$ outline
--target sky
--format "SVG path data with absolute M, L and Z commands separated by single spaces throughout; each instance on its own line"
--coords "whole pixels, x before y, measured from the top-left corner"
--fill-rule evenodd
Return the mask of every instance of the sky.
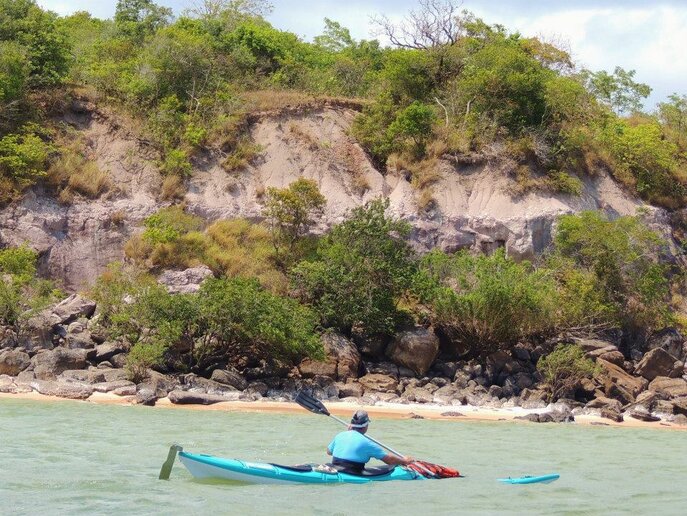
M 645 106 L 650 109 L 673 93 L 687 94 L 687 0 L 463 0 L 462 8 L 471 11 L 488 23 L 499 23 L 511 31 L 518 31 L 525 36 L 536 36 L 565 45 L 578 65 L 595 71 L 606 70 L 611 71 L 617 66 L 636 71 L 635 80 L 649 84 L 654 89 Z M 349 28 L 354 39 L 371 39 L 375 36 L 370 18 L 376 14 L 384 14 L 392 20 L 402 20 L 407 13 L 418 6 L 417 0 L 270 0 L 275 8 L 268 19 L 277 28 L 294 32 L 308 41 L 322 32 L 325 16 Z M 68 14 L 84 9 L 101 18 L 113 17 L 117 0 L 38 0 L 37 4 L 61 14 Z M 192 4 L 194 0 L 157 0 L 158 4 L 172 7 L 176 15 Z

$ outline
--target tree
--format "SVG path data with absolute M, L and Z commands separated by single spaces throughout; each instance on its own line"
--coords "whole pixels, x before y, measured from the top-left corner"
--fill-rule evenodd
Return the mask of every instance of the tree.
M 245 16 L 260 17 L 264 17 L 268 15 L 272 12 L 273 8 L 272 4 L 267 0 L 196 0 L 186 12 L 191 16 L 207 20 L 212 20 L 228 15 L 236 17 Z
M 172 12 L 171 8 L 159 6 L 151 0 L 118 0 L 114 18 L 115 27 L 118 33 L 124 37 L 140 43 L 148 36 L 152 35 L 159 29 L 167 25 L 172 16 Z
M 588 89 L 603 103 L 620 115 L 642 110 L 642 100 L 649 96 L 652 90 L 647 84 L 634 82 L 635 70 L 627 71 L 620 67 L 616 67 L 612 75 L 605 71 L 595 72 L 585 71 L 584 75 Z
M 314 43 L 330 52 L 339 52 L 347 48 L 354 46 L 355 42 L 351 36 L 350 31 L 339 23 L 328 18 L 325 18 L 325 28 L 323 34 L 314 38 Z
M 389 205 L 388 199 L 377 199 L 362 207 L 354 209 L 345 222 L 334 227 L 321 242 L 316 259 L 301 262 L 291 272 L 298 297 L 316 309 L 324 326 L 334 327 L 344 332 L 360 336 L 380 336 L 392 334 L 401 315 L 397 307 L 399 300 L 409 286 L 415 270 L 414 252 L 405 239 L 411 230 L 407 223 L 388 217 L 385 213 Z
M 277 259 L 282 263 L 293 262 L 297 257 L 295 256 L 297 243 L 314 223 L 314 217 L 321 215 L 326 204 L 326 199 L 320 192 L 315 181 L 304 178 L 300 178 L 286 188 L 280 189 L 272 187 L 267 189 L 265 205 L 263 214 L 267 219 L 271 230 L 273 242 Z
M 68 71 L 69 61 L 69 47 L 64 34 L 56 25 L 56 15 L 37 6 L 34 0 L 0 0 L 0 42 L 11 41 L 22 47 L 26 53 L 29 69 L 29 84 L 32 88 L 52 85 L 60 83 Z
M 555 284 L 546 271 L 534 269 L 529 262 L 517 263 L 506 256 L 502 248 L 489 256 L 474 256 L 464 251 L 453 256 L 437 251 L 431 252 L 422 259 L 418 275 L 414 279 L 414 291 L 420 301 L 429 307 L 431 321 L 453 340 L 460 344 L 459 348 L 464 353 L 475 355 L 486 355 L 502 347 L 507 347 L 522 339 L 545 334 L 554 328 L 557 303 Z
M 663 102 L 658 104 L 658 114 L 664 129 L 670 139 L 676 143 L 680 149 L 684 150 L 687 145 L 687 95 L 679 95 L 675 93 L 668 97 L 668 102 Z
M 596 289 L 603 294 L 603 304 L 612 308 L 615 320 L 623 329 L 627 339 L 643 340 L 672 321 L 668 303 L 669 296 L 668 267 L 659 260 L 664 242 L 638 218 L 628 216 L 610 220 L 600 212 L 587 211 L 576 215 L 565 215 L 560 217 L 554 238 L 554 254 L 574 261 L 579 268 L 590 271 L 596 276 Z
M 395 120 L 389 125 L 388 132 L 389 138 L 397 142 L 397 147 L 402 149 L 406 146 L 405 141 L 409 138 L 412 142 L 412 146 L 411 151 L 414 156 L 420 158 L 424 156 L 427 141 L 432 137 L 432 132 L 433 126 L 436 116 L 433 109 L 428 105 L 415 101 L 406 108 L 398 113 Z

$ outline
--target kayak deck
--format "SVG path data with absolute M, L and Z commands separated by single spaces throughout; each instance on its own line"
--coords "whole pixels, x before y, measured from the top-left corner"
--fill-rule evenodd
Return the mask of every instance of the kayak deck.
M 189 453 L 184 451 L 179 451 L 179 459 L 194 477 L 200 479 L 223 479 L 250 483 L 273 484 L 284 484 L 303 483 L 308 484 L 367 483 L 375 481 L 408 480 L 424 480 L 423 476 L 415 472 L 399 466 L 389 469 L 382 469 L 375 473 L 373 469 L 369 474 L 357 475 L 336 471 L 326 467 L 306 466 L 283 466 L 267 463 L 251 462 L 215 457 L 210 455 Z
M 510 477 L 497 479 L 499 482 L 513 484 L 524 484 L 543 483 L 547 484 L 556 480 L 561 476 L 558 474 L 547 474 L 549 475 L 533 476 L 526 476 L 514 478 Z

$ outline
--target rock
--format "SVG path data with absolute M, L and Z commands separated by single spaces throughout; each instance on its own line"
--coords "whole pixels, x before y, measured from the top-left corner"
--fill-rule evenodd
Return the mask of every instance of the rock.
M 675 412 L 673 403 L 670 401 L 657 399 L 653 404 L 653 409 L 648 412 L 654 412 L 658 413 L 671 415 Z
M 456 398 L 458 394 L 458 388 L 454 385 L 450 384 L 439 388 L 433 394 L 433 399 L 434 403 L 441 404 L 449 404 L 452 400 Z
M 110 358 L 109 361 L 115 369 L 116 368 L 121 369 L 125 367 L 127 363 L 127 355 L 123 353 L 122 354 L 118 354 Z
M 45 350 L 35 355 L 32 359 L 32 363 L 36 377 L 41 380 L 48 380 L 53 379 L 64 371 L 72 369 L 82 369 L 86 367 L 86 358 L 87 354 L 86 350 L 80 349 L 74 349 L 56 348 L 53 350 Z
M 95 348 L 88 353 L 87 358 L 96 364 L 105 361 L 110 361 L 116 355 L 123 353 L 129 349 L 127 345 L 121 342 L 106 342 L 102 344 L 96 345 Z
M 224 396 L 197 392 L 177 390 L 172 390 L 167 396 L 171 403 L 176 404 L 193 404 L 208 405 L 226 401 L 230 401 L 230 398 Z
M 502 371 L 503 371 L 507 364 L 512 361 L 512 357 L 504 351 L 498 351 L 488 356 L 487 361 L 487 365 L 492 371 L 493 375 L 498 375 Z
M 289 365 L 278 360 L 268 360 L 270 361 L 260 360 L 260 366 L 251 368 L 247 368 L 242 371 L 244 378 L 249 381 L 273 377 L 285 377 L 290 372 L 291 368 Z
M 676 398 L 671 401 L 673 408 L 673 413 L 677 414 L 681 414 L 687 416 L 687 396 Z
M 161 398 L 166 397 L 169 392 L 179 388 L 179 381 L 152 370 L 148 370 L 148 377 L 145 382 L 142 382 L 137 385 L 137 390 L 139 393 L 145 390 L 151 390 L 156 398 Z
M 398 379 L 400 375 L 398 366 L 390 362 L 364 362 L 364 368 L 367 374 L 373 373 L 376 374 L 381 374 L 394 377 L 394 378 Z
M 234 387 L 234 388 L 242 391 L 246 389 L 248 385 L 247 380 L 234 368 L 228 365 L 225 369 L 215 369 L 211 375 L 211 380 L 216 382 Z
M 600 410 L 600 416 L 603 418 L 610 419 L 616 422 L 623 422 L 623 415 L 618 411 L 609 408 L 605 408 Z
M 330 360 L 334 360 L 336 364 L 336 378 L 340 380 L 345 380 L 349 378 L 357 378 L 361 362 L 361 358 L 360 353 L 353 342 L 341 335 L 335 332 L 325 332 L 321 338 L 324 349 L 327 356 Z
M 464 414 L 461 413 L 456 411 L 449 411 L 445 412 L 442 412 L 440 415 L 444 417 L 464 417 Z
M 162 272 L 158 278 L 158 282 L 166 287 L 169 293 L 193 293 L 198 291 L 203 281 L 208 277 L 213 275 L 212 271 L 204 265 L 183 270 L 166 270 Z
M 122 386 L 112 390 L 111 393 L 118 396 L 133 396 L 137 395 L 137 389 L 136 385 L 132 383 L 131 385 Z
M 386 349 L 386 355 L 396 364 L 409 368 L 419 375 L 425 374 L 437 356 L 439 351 L 439 340 L 435 333 L 430 329 L 419 327 L 414 328 L 416 329 L 399 332 Z
M 93 392 L 93 388 L 87 385 L 38 379 L 31 382 L 31 387 L 39 393 L 45 395 L 54 396 L 71 399 L 87 399 Z
M 514 346 L 512 350 L 512 355 L 518 360 L 525 361 L 527 362 L 531 361 L 531 355 L 529 350 L 522 344 L 517 344 L 519 345 Z
M 0 375 L 4 374 L 11 376 L 16 376 L 31 364 L 29 354 L 19 349 L 4 349 L 0 351 Z
M 208 394 L 221 396 L 231 392 L 237 391 L 237 389 L 231 385 L 223 384 L 213 380 L 204 378 L 191 373 L 181 376 L 183 385 L 189 389 L 198 392 L 204 392 Z
M 585 405 L 585 408 L 594 409 L 608 409 L 620 413 L 622 406 L 618 400 L 605 397 L 598 397 Z
M 532 414 L 528 414 L 521 416 L 516 416 L 515 415 L 514 420 L 521 420 L 539 423 L 540 422 L 540 418 L 539 414 L 535 413 L 530 413 Z
M 388 342 L 388 338 L 379 336 L 369 337 L 354 336 L 354 341 L 361 354 L 374 359 L 379 359 L 383 358 L 385 349 L 387 348 Z
M 598 356 L 599 358 L 616 365 L 619 367 L 624 368 L 624 364 L 625 360 L 624 356 L 621 352 L 617 350 L 605 351 Z
M 616 392 L 619 391 L 625 396 L 631 398 L 627 401 L 633 401 L 639 393 L 645 389 L 648 382 L 641 378 L 636 378 L 630 375 L 618 366 L 602 359 L 597 359 L 597 363 L 601 368 L 600 378 L 604 384 L 604 389 L 607 395 L 611 397 L 614 391 L 612 387 L 617 386 Z
M 363 386 L 365 393 L 370 392 L 395 392 L 399 382 L 391 376 L 374 373 L 370 373 L 360 378 L 359 383 Z
M 673 418 L 672 422 L 675 424 L 683 426 L 687 426 L 687 415 L 683 414 L 678 414 Z
M 433 400 L 433 395 L 427 390 L 423 388 L 419 387 L 410 387 L 405 390 L 401 396 L 401 398 L 411 402 L 422 403 L 431 403 Z
M 43 349 L 53 349 L 53 334 L 52 329 L 54 325 L 51 319 L 50 314 L 45 311 L 29 318 L 22 326 L 17 337 L 18 344 L 28 350 Z
M 154 406 L 158 398 L 154 390 L 150 388 L 145 387 L 143 388 L 137 388 L 136 396 L 135 401 L 139 404 L 149 406 Z
M 685 338 L 676 328 L 667 328 L 652 335 L 648 340 L 647 347 L 652 350 L 655 349 L 662 349 L 679 360 L 687 361 L 687 356 L 685 353 Z
M 644 406 L 637 406 L 630 410 L 628 415 L 633 418 L 640 420 L 649 422 L 653 422 L 660 421 L 662 418 L 652 415 Z
M 305 378 L 312 378 L 316 376 L 325 376 L 331 378 L 337 378 L 337 365 L 336 360 L 327 359 L 323 361 L 313 360 L 309 358 L 305 358 L 298 366 L 301 375 Z
M 126 380 L 116 380 L 116 381 L 96 383 L 92 385 L 92 389 L 96 392 L 106 393 L 127 387 L 128 388 L 132 388 L 133 390 L 132 394 L 136 394 L 136 386 L 133 382 Z
M 650 381 L 660 376 L 668 377 L 672 374 L 676 360 L 678 359 L 659 347 L 651 350 L 644 355 L 642 359 L 637 365 L 635 369 L 635 374 L 639 375 Z
M 635 401 L 635 406 L 642 406 L 650 412 L 653 410 L 656 403 L 659 399 L 659 395 L 654 391 L 648 390 L 643 392 L 638 395 Z
M 67 324 L 81 317 L 90 318 L 95 311 L 96 305 L 95 301 L 87 299 L 77 294 L 73 294 L 49 309 L 54 324 Z
M 617 346 L 609 342 L 603 340 L 579 338 L 572 338 L 571 341 L 582 348 L 585 353 L 590 357 L 595 358 L 604 353 L 618 350 Z
M 656 392 L 664 396 L 669 399 L 687 396 L 687 381 L 681 378 L 656 377 L 649 385 L 648 389 Z
M 65 370 L 59 375 L 62 380 L 69 382 L 79 382 L 91 384 L 104 382 L 108 381 L 106 380 L 104 371 L 96 369 L 79 369 L 75 370 Z
M 265 382 L 259 381 L 252 381 L 244 391 L 250 394 L 251 393 L 256 393 L 263 397 L 268 393 L 269 388 Z
M 359 398 L 363 396 L 363 386 L 358 383 L 354 381 L 343 383 L 336 383 L 339 390 L 339 397 L 342 398 L 352 397 Z
M 452 379 L 455 375 L 459 365 L 455 362 L 451 362 L 435 361 L 431 368 L 432 371 L 436 371 L 436 373 L 442 377 Z

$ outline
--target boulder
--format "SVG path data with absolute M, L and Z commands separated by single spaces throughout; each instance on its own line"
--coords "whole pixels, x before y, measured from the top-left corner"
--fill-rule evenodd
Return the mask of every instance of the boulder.
M 621 403 L 618 400 L 605 397 L 598 397 L 585 405 L 585 408 L 592 409 L 608 409 L 619 413 L 621 411 L 622 407 Z
M 605 353 L 614 351 L 618 351 L 617 346 L 607 341 L 595 339 L 575 338 L 571 339 L 573 343 L 581 347 L 585 353 L 590 358 L 596 358 Z
M 28 350 L 41 349 L 51 349 L 54 347 L 53 342 L 53 334 L 52 329 L 54 325 L 51 319 L 50 314 L 45 311 L 29 318 L 22 326 L 17 337 L 17 343 Z
M 336 362 L 336 378 L 340 380 L 345 380 L 348 378 L 357 378 L 360 367 L 361 359 L 360 353 L 354 343 L 340 334 L 333 332 L 325 332 L 321 338 L 325 353 L 328 358 Z
M 680 397 L 672 400 L 671 402 L 673 406 L 673 413 L 677 414 L 681 414 L 687 416 L 687 396 L 683 396 L 685 397 Z
M 215 369 L 211 375 L 211 380 L 222 384 L 231 386 L 242 391 L 247 388 L 248 384 L 247 380 L 234 368 L 228 365 L 225 369 Z
M 234 396 L 230 397 L 205 393 L 179 390 L 172 390 L 167 396 L 170 402 L 174 404 L 195 404 L 206 405 L 238 399 L 238 392 L 234 398 Z
M 115 380 L 117 381 L 104 382 L 96 383 L 92 385 L 93 391 L 98 392 L 105 393 L 114 391 L 126 387 L 133 388 L 133 392 L 130 394 L 136 394 L 136 387 L 134 383 L 130 381 L 126 380 Z
M 459 389 L 454 385 L 450 384 L 439 388 L 433 394 L 433 399 L 434 403 L 443 404 L 448 404 L 454 399 L 458 396 Z
M 90 318 L 95 311 L 96 305 L 95 301 L 87 299 L 78 294 L 73 294 L 51 308 L 46 310 L 50 312 L 51 317 L 53 324 L 67 324 L 81 317 Z
M 635 369 L 635 374 L 639 375 L 650 381 L 660 376 L 668 377 L 672 375 L 676 360 L 678 359 L 659 347 L 653 349 L 646 353 L 637 365 Z
M 613 386 L 617 387 L 616 392 L 620 391 L 631 399 L 627 401 L 633 401 L 639 393 L 645 389 L 648 382 L 645 379 L 633 377 L 618 366 L 602 359 L 597 359 L 597 364 L 601 367 L 600 378 L 604 386 L 604 390 L 608 396 L 612 396 L 614 392 Z
M 419 387 L 410 387 L 405 390 L 401 396 L 401 398 L 406 400 L 410 402 L 423 403 L 431 403 L 434 398 L 431 392 L 423 388 Z
M 650 349 L 662 349 L 679 360 L 687 361 L 687 354 L 685 354 L 685 338 L 676 328 L 667 328 L 652 335 L 648 341 L 647 346 Z
M 184 385 L 189 391 L 203 392 L 208 394 L 221 396 L 231 392 L 237 391 L 237 389 L 230 385 L 220 383 L 216 381 L 198 376 L 192 373 L 181 376 L 183 386 Z
M 406 367 L 421 375 L 425 374 L 437 356 L 439 351 L 439 340 L 435 333 L 430 329 L 418 327 L 412 330 L 404 331 L 397 334 L 389 345 L 386 350 L 386 354 L 392 361 L 400 366 Z
M 336 384 L 338 388 L 339 392 L 339 398 L 345 398 L 350 397 L 359 398 L 363 396 L 363 386 L 355 381 L 348 381 L 345 383 L 340 382 Z
M 359 383 L 363 386 L 365 393 L 372 392 L 395 392 L 399 382 L 393 377 L 386 375 L 374 373 L 369 373 L 359 379 Z
M 399 367 L 397 365 L 390 362 L 364 362 L 364 369 L 367 374 L 373 373 L 377 374 L 381 374 L 391 376 L 398 379 L 400 375 Z
M 325 376 L 331 378 L 337 378 L 337 366 L 336 361 L 328 358 L 323 361 L 315 360 L 306 357 L 298 366 L 300 374 L 305 378 L 312 378 L 316 376 Z
M 622 414 L 618 411 L 608 408 L 604 408 L 600 410 L 599 415 L 603 418 L 609 419 L 616 422 L 622 422 L 624 419 Z
M 39 393 L 45 395 L 71 399 L 87 399 L 93 393 L 93 389 L 91 386 L 66 382 L 47 380 L 42 380 L 38 379 L 31 382 L 31 387 Z
M 599 358 L 616 365 L 619 367 L 624 368 L 625 357 L 621 352 L 617 350 L 605 351 L 597 357 Z
M 0 351 L 0 375 L 4 374 L 11 376 L 16 376 L 30 365 L 30 355 L 20 349 L 4 349 Z
M 679 398 L 677 397 L 687 396 L 687 381 L 681 378 L 656 377 L 649 385 L 648 389 L 656 392 L 664 396 L 668 399 Z
M 162 272 L 158 278 L 158 283 L 164 285 L 169 293 L 193 293 L 198 291 L 202 282 L 208 277 L 213 275 L 212 271 L 206 265 L 190 268 L 183 270 L 166 270 Z
M 640 405 L 633 408 L 629 411 L 628 415 L 633 418 L 636 419 L 648 422 L 653 422 L 660 421 L 660 417 L 652 415 L 646 408 Z
M 154 406 L 158 398 L 154 390 L 150 388 L 146 387 L 141 388 L 137 387 L 136 397 L 135 399 L 136 403 L 147 406 Z
M 32 360 L 36 377 L 40 380 L 48 380 L 53 379 L 64 371 L 72 369 L 82 369 L 86 367 L 86 363 L 87 351 L 82 349 L 74 349 L 56 348 L 53 350 L 45 350 L 35 355 Z
M 123 353 L 127 350 L 128 346 L 121 342 L 105 342 L 98 345 L 88 353 L 87 358 L 94 363 L 98 363 L 110 360 L 117 355 Z

